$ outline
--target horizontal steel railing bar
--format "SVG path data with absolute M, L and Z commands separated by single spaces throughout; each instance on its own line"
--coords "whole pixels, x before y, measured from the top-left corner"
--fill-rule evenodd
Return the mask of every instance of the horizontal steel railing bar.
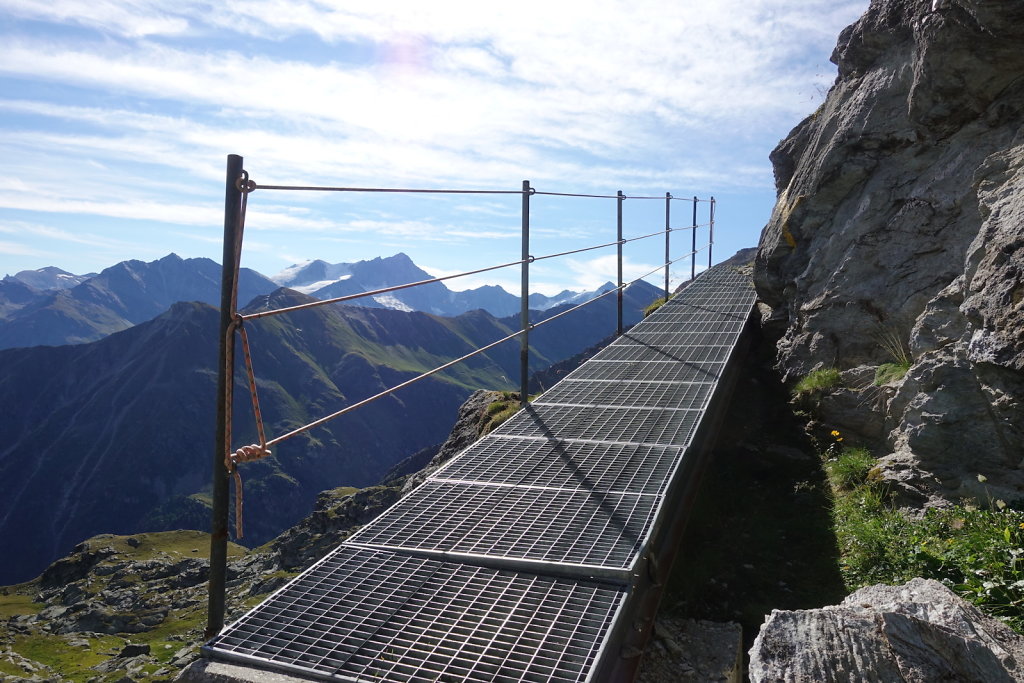
M 242 321 L 272 316 L 324 305 L 338 303 L 363 298 L 428 284 L 441 282 L 447 280 L 523 264 L 524 260 L 516 261 L 475 270 L 384 288 L 342 296 L 320 301 L 311 302 L 295 306 L 254 313 L 241 316 Z
M 530 331 L 547 324 L 555 320 L 593 303 L 600 299 L 622 290 L 644 278 L 693 254 L 687 253 L 678 258 L 658 266 L 651 271 L 618 287 L 609 290 L 589 300 L 557 314 L 536 323 L 530 324 L 529 331 Z
M 532 262 L 574 254 L 641 240 L 678 230 L 693 229 L 692 227 L 676 228 L 669 231 L 663 231 L 589 247 L 536 257 L 526 260 L 520 260 L 460 273 L 347 295 L 284 308 L 247 314 L 239 316 L 244 321 L 252 320 L 284 314 L 321 306 L 354 300 L 444 281 L 518 265 L 528 262 Z M 700 249 L 687 253 L 682 257 L 694 255 L 711 245 L 706 245 Z M 677 259 L 659 266 L 657 270 L 678 261 Z
M 622 288 L 618 287 L 613 288 L 591 299 L 536 323 L 532 323 L 529 328 L 530 332 L 557 319 L 576 311 L 618 291 L 626 286 L 624 284 Z
M 657 236 L 664 235 L 671 231 L 665 230 L 660 231 L 635 237 L 628 238 L 623 240 L 623 244 L 642 240 Z
M 606 248 L 612 246 L 616 246 L 621 243 L 618 241 L 611 242 L 599 245 L 551 254 L 533 257 L 533 261 L 537 261 L 585 252 L 602 248 Z
M 686 253 L 677 258 L 660 265 L 650 271 L 627 283 L 624 283 L 623 288 L 627 287 L 638 282 L 644 278 L 649 276 L 668 266 L 672 265 L 683 259 L 692 255 L 691 253 Z
M 533 194 L 540 195 L 565 197 L 588 198 L 613 199 L 618 199 L 618 195 L 605 195 L 595 194 L 573 193 L 549 192 L 537 191 Z
M 249 185 L 252 192 L 259 189 L 285 191 L 308 191 L 341 192 L 390 193 L 414 193 L 437 194 L 489 194 L 493 195 L 504 194 L 524 194 L 524 190 L 469 190 L 447 189 L 397 188 L 338 187 L 324 186 L 261 185 L 249 180 Z M 532 189 L 526 194 L 535 194 Z
M 513 339 L 521 335 L 523 331 L 519 330 L 514 333 L 495 341 L 459 358 L 455 359 L 415 377 L 344 408 L 304 426 L 270 440 L 265 444 L 268 448 L 348 413 L 442 371 Z
M 528 191 L 520 190 L 443 189 L 411 188 L 383 188 L 361 187 L 276 185 L 260 184 L 250 180 L 248 184 L 249 192 L 260 190 L 293 191 L 348 192 L 375 193 L 413 193 L 436 194 L 475 194 L 498 195 L 523 194 L 567 197 L 613 199 L 619 199 L 620 195 L 611 195 L 542 191 L 532 188 Z M 668 199 L 678 201 L 694 202 L 694 198 L 669 196 L 622 195 L 621 199 L 652 200 L 663 200 Z M 712 200 L 697 198 L 698 203 L 708 203 Z

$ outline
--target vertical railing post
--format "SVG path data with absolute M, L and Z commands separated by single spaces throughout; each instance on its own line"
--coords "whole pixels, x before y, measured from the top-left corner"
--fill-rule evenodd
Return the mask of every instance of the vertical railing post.
M 624 330 L 623 317 L 623 209 L 623 204 L 625 197 L 620 189 L 617 193 L 617 274 L 618 281 L 617 284 L 618 288 L 617 297 L 617 335 L 621 336 Z
M 672 197 L 670 193 L 666 192 L 665 207 L 665 263 L 664 286 L 664 296 L 667 301 L 669 297 L 670 279 L 670 262 L 671 258 L 670 245 L 670 234 L 671 230 L 670 223 L 670 205 Z
M 233 364 L 234 339 L 232 331 L 236 298 L 240 217 L 242 194 L 238 184 L 243 172 L 243 157 L 230 154 L 227 158 L 219 335 L 219 358 L 217 392 L 217 424 L 212 467 L 212 505 L 207 638 L 211 638 L 219 633 L 224 624 L 229 505 L 228 473 L 225 467 L 225 457 L 230 447 L 228 441 L 232 416 Z
M 708 264 L 708 268 L 710 269 L 712 265 L 713 235 L 716 203 L 715 199 L 712 195 L 710 199 L 709 222 L 709 231 Z
M 524 408 L 528 403 L 529 347 L 529 264 L 531 259 L 529 234 L 530 230 L 530 198 L 531 190 L 529 180 L 524 180 L 522 184 L 522 215 L 521 288 L 521 326 L 520 349 L 520 405 Z
M 696 273 L 697 235 L 697 221 L 698 199 L 695 195 L 692 201 L 693 202 L 692 213 L 692 229 L 691 268 L 691 281 L 695 278 Z

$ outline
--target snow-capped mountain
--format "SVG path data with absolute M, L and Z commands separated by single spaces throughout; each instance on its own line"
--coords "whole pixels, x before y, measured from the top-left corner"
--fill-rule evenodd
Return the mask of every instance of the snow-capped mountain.
M 420 268 L 403 252 L 389 257 L 351 263 L 331 264 L 321 260 L 309 261 L 291 266 L 271 278 L 274 282 L 319 299 L 327 299 L 385 288 L 432 278 L 430 274 Z M 520 298 L 493 284 L 462 291 L 451 291 L 444 283 L 433 283 L 428 285 L 352 300 L 354 305 L 424 312 L 445 316 L 455 316 L 473 310 L 482 309 L 498 317 L 516 314 L 520 309 Z M 576 304 L 590 299 L 614 286 L 609 282 L 597 290 L 588 292 L 563 291 L 552 297 L 537 293 L 529 295 L 530 309 L 546 310 L 562 304 Z

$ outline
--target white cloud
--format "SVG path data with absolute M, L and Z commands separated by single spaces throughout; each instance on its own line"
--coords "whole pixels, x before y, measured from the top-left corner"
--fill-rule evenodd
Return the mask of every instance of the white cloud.
M 832 34 L 806 26 L 807 4 L 730 1 L 695 11 L 677 2 L 600 2 L 585 9 L 541 3 L 467 11 L 464 3 L 364 5 L 357 9 L 322 3 L 249 2 L 211 10 L 205 3 L 182 3 L 176 11 L 181 18 L 267 36 L 315 34 L 332 41 L 376 42 L 376 63 L 307 62 L 218 50 L 192 51 L 149 42 L 56 44 L 29 38 L 8 39 L 0 50 L 0 69 L 11 74 L 214 108 L 222 113 L 215 127 L 138 115 L 133 126 L 167 139 L 167 123 L 174 123 L 184 143 L 212 143 L 279 160 L 289 148 L 293 159 L 307 159 L 314 170 L 326 155 L 315 152 L 327 142 L 336 168 L 374 166 L 395 178 L 400 169 L 421 169 L 422 176 L 502 179 L 523 174 L 512 169 L 539 168 L 548 177 L 588 175 L 578 162 L 556 162 L 558 149 L 599 156 L 599 170 L 609 173 L 609 161 L 636 158 L 666 146 L 665 135 L 708 133 L 741 117 L 754 125 L 794 114 L 795 104 L 786 95 L 808 76 L 778 68 L 803 43 L 834 40 Z M 101 3 L 62 2 L 53 6 L 52 17 L 119 25 Z M 154 3 L 135 2 L 125 11 L 134 16 L 164 16 Z M 665 174 L 709 174 L 679 162 Z M 389 70 L 394 60 L 412 62 L 410 70 Z M 734 183 L 750 182 L 743 176 L 719 178 Z M 45 11 L 42 3 L 15 3 Z M 788 33 L 800 29 L 800 42 Z
M 148 2 L 137 0 L 4 0 L 0 5 L 10 15 L 24 18 L 78 24 L 132 38 L 154 35 L 175 35 L 184 33 L 189 27 L 188 20 L 162 10 L 164 3 Z
M 243 3 L 211 3 L 206 0 L 0 0 L 6 21 L 0 33 L 0 113 L 0 198 L 0 209 L 67 217 L 95 216 L 220 229 L 225 154 L 242 153 L 254 181 L 261 184 L 519 189 L 523 177 L 544 191 L 653 192 L 766 192 L 773 186 L 767 151 L 811 106 L 808 102 L 835 72 L 825 61 L 839 29 L 867 5 L 867 0 L 721 0 L 713 4 L 671 0 L 596 0 L 588 4 L 539 2 L 468 4 L 460 0 L 354 3 L 337 0 L 248 0 Z M 422 207 L 425 214 L 358 196 L 258 191 L 250 196 L 249 228 L 261 234 L 252 249 L 276 258 L 272 232 L 309 232 L 319 240 L 375 242 L 376 248 L 464 244 L 473 239 L 498 242 L 518 236 L 516 202 L 478 197 Z M 588 243 L 594 231 L 569 209 L 532 227 L 538 242 L 573 237 Z

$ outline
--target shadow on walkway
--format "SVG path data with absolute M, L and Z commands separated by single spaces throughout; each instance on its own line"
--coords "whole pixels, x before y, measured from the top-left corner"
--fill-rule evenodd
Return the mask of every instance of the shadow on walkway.
M 691 618 L 739 622 L 743 625 L 745 650 L 749 648 L 766 616 L 773 609 L 805 609 L 838 603 L 846 595 L 838 567 L 838 550 L 832 526 L 830 491 L 819 458 L 803 432 L 801 421 L 792 413 L 788 393 L 771 367 L 772 346 L 762 339 L 755 339 L 737 384 L 687 526 L 661 608 L 663 613 Z

